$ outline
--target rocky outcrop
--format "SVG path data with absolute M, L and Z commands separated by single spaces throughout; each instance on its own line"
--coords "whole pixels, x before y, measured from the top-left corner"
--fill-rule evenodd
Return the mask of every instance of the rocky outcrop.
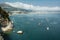
M 4 39 L 0 34 L 0 40 L 4 40 Z
M 8 19 L 8 21 L 10 21 L 9 16 L 9 14 L 4 10 L 0 7 L 0 16 L 1 14 L 4 19 Z

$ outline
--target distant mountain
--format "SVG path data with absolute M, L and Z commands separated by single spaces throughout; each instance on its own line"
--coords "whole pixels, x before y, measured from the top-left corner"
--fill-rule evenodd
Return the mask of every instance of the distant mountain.
M 7 8 L 8 7 L 12 7 L 9 5 L 4 3 L 0 3 L 0 7 Z
M 46 7 L 36 6 L 32 5 L 19 2 L 9 3 L 11 2 L 7 2 L 3 3 L 0 3 L 0 6 L 5 10 L 11 13 L 11 10 L 13 14 L 13 12 L 16 13 L 14 12 L 19 13 L 41 13 L 39 14 L 44 13 L 52 12 L 53 13 L 60 12 L 60 7 L 56 6 L 57 7 Z
M 16 8 L 9 5 L 5 3 L 1 3 L 0 6 L 1 7 L 5 10 L 9 12 L 12 11 L 18 11 L 26 13 L 31 12 L 33 11 L 31 10 L 29 10 L 21 8 Z

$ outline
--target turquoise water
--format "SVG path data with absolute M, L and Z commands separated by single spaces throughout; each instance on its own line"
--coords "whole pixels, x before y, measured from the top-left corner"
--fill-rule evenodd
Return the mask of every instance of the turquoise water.
M 20 15 L 16 15 L 10 16 L 11 19 L 14 23 L 14 28 L 12 32 L 8 37 L 11 39 L 9 40 L 60 40 L 60 14 L 18 14 Z M 23 31 L 23 34 L 17 34 L 17 30 L 18 31 L 21 30 Z

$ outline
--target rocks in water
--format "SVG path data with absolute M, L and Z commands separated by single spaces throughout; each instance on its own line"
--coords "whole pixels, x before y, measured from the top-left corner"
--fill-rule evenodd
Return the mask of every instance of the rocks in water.
M 13 25 L 13 23 L 15 22 L 11 21 Z

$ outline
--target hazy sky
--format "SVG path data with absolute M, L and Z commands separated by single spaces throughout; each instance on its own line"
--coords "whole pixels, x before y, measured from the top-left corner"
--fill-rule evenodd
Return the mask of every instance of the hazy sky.
M 28 4 L 36 5 L 41 6 L 60 6 L 60 0 L 0 0 L 0 3 L 5 2 L 20 2 Z

